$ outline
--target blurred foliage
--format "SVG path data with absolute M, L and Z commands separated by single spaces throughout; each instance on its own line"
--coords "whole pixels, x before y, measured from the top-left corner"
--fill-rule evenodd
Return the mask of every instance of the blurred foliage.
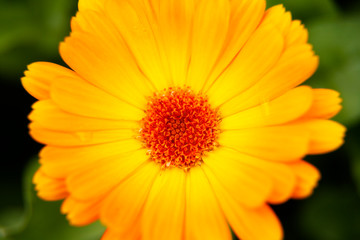
M 267 7 L 282 3 L 291 12 L 294 19 L 301 19 L 309 31 L 309 41 L 314 45 L 314 50 L 320 57 L 320 66 L 314 76 L 305 83 L 314 87 L 335 89 L 340 92 L 343 99 L 343 109 L 336 119 L 348 127 L 348 135 L 345 146 L 334 153 L 308 158 L 322 171 L 322 179 L 319 186 L 310 198 L 300 201 L 294 201 L 274 207 L 284 226 L 286 239 L 297 240 L 353 240 L 360 239 L 360 106 L 360 1 L 342 0 L 267 0 Z M 70 31 L 70 18 L 76 13 L 77 0 L 0 0 L 0 77 L 2 81 L 20 88 L 19 79 L 28 64 L 34 61 L 49 61 L 63 64 L 58 53 L 58 45 Z M 98 222 L 86 227 L 78 228 L 69 226 L 64 216 L 59 213 L 60 202 L 44 202 L 35 196 L 31 179 L 34 172 L 38 166 L 36 161 L 31 161 L 24 172 L 23 191 L 24 205 L 16 203 L 10 206 L 0 206 L 0 239 L 15 240 L 49 239 L 54 240 L 92 240 L 99 239 L 104 229 Z M 1 194 L 2 199 L 10 198 L 7 202 L 14 200 L 11 194 Z
M 64 216 L 59 214 L 61 202 L 47 202 L 40 199 L 36 196 L 32 182 L 32 177 L 39 166 L 37 158 L 29 163 L 24 174 L 24 197 L 25 209 L 9 209 L 0 216 L 0 239 L 9 240 L 30 240 L 34 239 L 69 240 L 96 240 L 100 238 L 105 230 L 105 227 L 98 222 L 92 224 L 88 226 L 79 228 L 70 226 Z

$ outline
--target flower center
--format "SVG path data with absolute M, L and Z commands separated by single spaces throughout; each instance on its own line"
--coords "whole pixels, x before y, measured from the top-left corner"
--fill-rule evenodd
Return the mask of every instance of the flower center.
M 211 108 L 205 95 L 200 94 L 196 94 L 188 87 L 182 88 L 168 88 L 159 93 L 155 93 L 149 100 L 145 111 L 146 115 L 141 121 L 140 137 L 143 141 L 152 159 L 164 167 L 178 167 L 186 170 L 196 165 L 200 165 L 202 161 L 202 157 L 205 152 L 213 150 L 217 144 L 216 140 L 219 133 L 219 125 L 220 119 L 217 110 Z

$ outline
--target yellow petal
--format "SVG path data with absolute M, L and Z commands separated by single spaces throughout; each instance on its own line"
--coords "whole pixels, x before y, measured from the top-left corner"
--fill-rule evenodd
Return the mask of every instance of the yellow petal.
M 296 160 L 304 156 L 308 152 L 309 136 L 308 130 L 304 127 L 287 125 L 283 126 L 270 127 L 236 130 L 230 130 L 223 132 L 219 135 L 219 142 L 221 146 L 233 148 L 243 153 L 263 159 L 266 159 L 276 161 L 289 161 Z
M 72 23 L 73 27 L 81 30 L 72 32 L 71 36 L 66 38 L 64 42 L 60 44 L 60 53 L 65 62 L 73 69 L 84 79 L 107 93 L 125 101 L 130 102 L 140 108 L 146 104 L 146 96 L 149 96 L 155 89 L 150 82 L 139 69 L 135 60 L 128 48 L 126 44 L 110 21 L 102 15 L 94 12 L 78 13 Z
M 186 184 L 186 202 L 185 235 L 184 239 L 195 240 L 207 239 L 208 240 L 215 240 L 220 239 L 224 240 L 231 239 L 230 231 L 225 219 L 223 213 L 218 204 L 217 200 L 206 176 L 200 167 L 194 167 L 188 172 Z
M 79 201 L 75 199 L 71 196 L 70 196 L 65 199 L 63 203 L 62 202 L 61 211 L 62 213 L 67 215 L 66 217 L 70 223 L 71 225 L 78 226 L 84 226 L 89 224 L 97 220 L 98 220 L 101 203 L 101 200 L 96 199 L 94 202 L 94 200 L 90 201 Z
M 53 84 L 51 90 L 51 97 L 58 106 L 65 111 L 82 116 L 107 119 L 130 120 L 139 120 L 144 116 L 144 111 L 134 106 L 129 103 L 125 102 L 94 86 L 78 77 L 79 78 L 62 78 Z
M 79 0 L 78 5 L 78 7 L 79 11 L 94 10 L 98 10 L 102 9 L 104 4 L 105 0 Z
M 99 240 L 140 240 L 141 238 L 140 232 L 135 228 L 129 229 L 128 230 L 125 234 L 118 234 L 120 233 L 116 232 L 116 229 L 110 229 L 108 228 L 104 233 L 101 239 Z
M 149 16 L 146 12 L 146 3 L 144 3 L 143 8 L 136 8 L 135 4 L 130 1 L 126 1 L 108 0 L 105 5 L 106 13 L 116 27 L 116 31 L 120 33 L 136 60 L 136 62 L 142 71 L 151 81 L 156 86 L 159 91 L 170 85 L 171 81 L 167 74 L 167 71 L 164 67 L 163 57 L 159 50 L 158 42 L 152 28 L 159 27 L 149 20 Z
M 310 154 L 322 154 L 330 152 L 335 150 L 341 146 L 344 141 L 344 137 L 346 129 L 344 126 L 336 122 L 329 120 L 323 120 L 317 119 L 315 120 L 311 120 L 299 123 L 298 125 L 302 128 L 307 129 L 310 133 L 310 140 L 308 152 Z
M 273 162 L 249 156 L 225 147 L 217 149 L 204 158 L 204 161 L 207 167 L 212 171 L 219 181 L 222 181 L 223 186 L 214 183 L 213 186 L 223 187 L 228 190 L 235 200 L 240 202 L 245 205 L 251 207 L 259 206 L 265 202 L 266 200 L 271 203 L 280 203 L 284 202 L 290 198 L 295 186 L 295 175 L 286 163 Z M 207 174 L 211 182 L 217 180 L 212 178 Z M 239 176 L 243 176 L 243 179 L 239 179 Z
M 277 30 L 272 25 L 260 25 L 258 29 L 254 32 L 245 45 L 240 51 L 239 53 L 224 72 L 215 81 L 206 92 L 208 94 L 210 103 L 215 107 L 220 105 L 239 94 L 240 94 L 247 89 L 264 76 L 278 60 L 283 50 L 283 38 Z
M 309 78 L 315 71 L 318 65 L 318 57 L 314 55 L 310 45 L 303 44 L 291 47 L 285 50 L 280 59 L 272 69 L 258 82 L 246 91 L 238 95 L 221 106 L 221 112 L 225 115 L 230 115 L 242 111 L 242 110 L 268 102 L 300 84 Z
M 40 168 L 35 174 L 33 178 L 33 183 L 36 185 L 35 188 L 37 191 L 38 196 L 43 199 L 49 201 L 53 201 L 62 199 L 68 196 L 68 193 L 65 182 L 65 179 L 54 178 L 46 175 L 42 170 L 42 168 Z
M 307 162 L 302 160 L 292 163 L 288 164 L 292 169 L 296 175 L 297 180 L 296 187 L 292 195 L 293 198 L 298 199 L 305 198 L 312 194 L 313 190 L 317 185 L 317 183 L 321 176 L 320 177 L 320 172 L 314 166 Z
M 261 240 L 265 239 L 278 240 L 282 239 L 283 234 L 281 225 L 278 219 L 271 209 L 271 208 L 266 205 L 263 205 L 257 208 L 247 208 L 245 207 L 234 199 L 234 196 L 225 191 L 225 188 L 217 187 L 217 185 L 211 185 L 214 187 L 214 191 L 227 220 L 234 231 L 239 238 L 243 240 Z M 210 171 L 206 171 L 209 178 L 211 178 L 208 172 Z M 206 169 L 206 164 L 204 164 L 204 168 Z M 223 239 L 222 237 L 217 239 Z
M 312 88 L 305 86 L 300 87 L 296 88 L 289 91 L 283 95 L 271 101 L 227 117 L 223 117 L 221 124 L 221 129 L 236 129 L 256 127 L 274 125 L 278 125 L 286 123 L 298 118 L 306 112 L 310 107 L 312 103 L 313 95 Z
M 39 128 L 32 124 L 29 125 L 30 131 L 30 135 L 37 141 L 43 144 L 46 144 L 54 146 L 64 146 L 66 147 L 83 146 L 99 144 L 108 143 L 117 141 L 128 140 L 136 137 L 136 132 L 131 129 L 103 130 L 99 131 L 85 131 L 69 132 L 55 131 L 44 128 Z
M 46 146 L 41 150 L 40 155 L 40 162 L 43 166 L 42 169 L 46 174 L 55 178 L 65 178 L 72 173 L 82 169 L 88 165 L 101 164 L 102 160 L 111 157 L 141 149 L 142 147 L 140 141 L 133 139 L 128 140 L 119 141 L 103 144 L 93 145 L 81 147 L 62 147 Z
M 83 168 L 71 174 L 67 179 L 66 184 L 73 197 L 80 200 L 100 199 L 115 187 L 123 180 L 133 173 L 139 166 L 147 161 L 148 157 L 146 154 L 145 150 L 139 150 L 108 158 L 102 159 L 101 164 L 88 164 Z
M 76 76 L 76 73 L 75 73 L 69 69 L 63 67 L 56 64 L 51 63 L 47 62 L 36 62 L 28 65 L 28 71 L 25 71 L 25 77 L 21 78 L 22 85 L 32 96 L 40 100 L 51 98 L 49 93 L 52 82 L 57 78 L 62 77 L 67 77 Z
M 113 190 L 109 196 L 107 196 L 101 209 L 101 221 L 109 228 L 116 229 L 117 234 L 121 236 L 126 234 L 130 229 L 136 228 L 136 223 L 139 219 L 150 190 L 156 176 L 157 178 L 161 167 L 153 162 L 149 162 L 140 168 L 130 177 Z
M 183 86 L 186 80 L 188 67 L 190 59 L 190 53 L 191 49 L 189 45 L 189 41 L 192 29 L 193 17 L 194 16 L 195 4 L 193 0 L 184 0 L 180 1 L 176 0 L 169 0 L 167 1 L 162 1 L 158 5 L 159 7 L 157 15 L 157 19 L 159 26 L 159 33 L 161 36 L 161 45 L 165 52 L 169 70 L 170 70 L 171 78 L 176 86 Z
M 197 3 L 194 18 L 192 36 L 190 44 L 191 44 L 191 60 L 189 64 L 188 76 L 186 84 L 192 87 L 193 90 L 200 91 L 209 75 L 217 59 L 221 52 L 226 36 L 228 29 L 230 14 L 230 6 L 229 1 L 217 0 L 207 1 L 209 0 L 199 0 Z
M 291 14 L 290 12 L 286 12 L 285 9 L 282 4 L 281 4 L 274 6 L 266 10 L 264 17 L 264 18 L 261 24 L 270 24 L 276 27 L 284 37 L 287 35 L 289 31 L 291 23 Z
M 104 130 L 127 129 L 134 129 L 134 131 L 140 128 L 138 121 L 112 120 L 96 118 L 90 118 L 72 114 L 66 112 L 62 110 L 55 104 L 53 100 L 49 99 L 36 102 L 32 107 L 34 110 L 30 113 L 29 118 L 32 122 L 32 128 L 45 128 L 50 130 L 59 131 L 75 132 L 88 131 Z
M 184 225 L 185 206 L 185 173 L 183 170 L 176 168 L 167 169 L 159 174 L 156 178 L 153 184 L 144 208 L 142 219 L 141 229 L 143 234 L 142 239 L 147 240 L 151 239 L 164 240 L 171 239 L 178 240 L 182 239 L 182 233 Z
M 272 182 L 268 175 L 265 175 L 259 168 L 255 168 L 246 163 L 248 159 L 252 160 L 251 157 L 247 157 L 246 155 L 242 155 L 235 151 L 227 150 L 223 148 L 219 148 L 204 158 L 203 168 L 209 180 L 215 191 L 219 188 L 222 188 L 230 194 L 240 204 L 252 207 L 256 207 L 264 204 L 270 193 L 272 186 Z
M 289 46 L 296 45 L 305 44 L 308 40 L 308 32 L 307 30 L 301 22 L 302 21 L 296 20 L 295 20 L 291 22 L 291 23 L 289 31 L 285 38 L 285 41 L 286 47 L 291 47 Z
M 342 107 L 340 104 L 342 100 L 339 96 L 340 94 L 336 91 L 329 89 L 313 89 L 314 99 L 314 100 L 311 107 L 308 111 L 303 117 L 303 119 L 319 118 L 326 119 L 332 118 L 334 116 L 340 111 Z
M 230 15 L 229 26 L 226 38 L 223 45 L 223 48 L 211 74 L 205 84 L 204 89 L 208 89 L 209 85 L 228 67 L 230 66 L 232 61 L 237 55 L 244 45 L 249 39 L 258 26 L 263 16 L 265 8 L 265 0 L 231 0 L 230 3 Z

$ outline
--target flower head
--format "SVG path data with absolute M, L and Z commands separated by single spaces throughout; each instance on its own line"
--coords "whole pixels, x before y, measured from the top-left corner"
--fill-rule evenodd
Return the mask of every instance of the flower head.
M 85 225 L 99 219 L 107 228 L 102 240 L 130 239 L 231 239 L 228 223 L 241 240 L 281 239 L 283 235 L 280 223 L 268 204 L 280 204 L 291 198 L 304 198 L 311 194 L 320 176 L 317 169 L 302 159 L 309 154 L 320 154 L 335 150 L 343 143 L 344 127 L 330 119 L 341 109 L 339 93 L 328 89 L 313 89 L 308 86 L 299 86 L 313 74 L 318 64 L 318 59 L 307 42 L 307 31 L 299 21 L 291 19 L 291 15 L 280 4 L 265 11 L 265 1 L 261 0 L 101 0 L 80 0 L 78 13 L 71 22 L 72 32 L 60 46 L 60 54 L 71 70 L 52 63 L 39 62 L 29 65 L 22 82 L 26 90 L 37 99 L 30 116 L 30 133 L 34 139 L 46 145 L 40 153 L 41 166 L 33 178 L 39 196 L 46 200 L 65 199 L 61 210 L 73 225 Z

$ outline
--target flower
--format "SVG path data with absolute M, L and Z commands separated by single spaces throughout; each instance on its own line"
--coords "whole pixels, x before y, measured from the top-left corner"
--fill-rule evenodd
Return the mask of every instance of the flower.
M 280 240 L 283 236 L 281 224 L 268 204 L 280 204 L 291 198 L 305 198 L 311 194 L 320 177 L 318 170 L 302 159 L 309 154 L 321 154 L 336 150 L 343 142 L 345 127 L 329 119 L 339 112 L 341 99 L 336 91 L 300 85 L 313 74 L 318 65 L 318 59 L 307 42 L 307 31 L 299 21 L 291 19 L 291 15 L 280 4 L 265 11 L 265 2 L 261 0 L 121 0 L 96 1 L 92 0 L 80 0 L 78 13 L 71 23 L 72 33 L 60 46 L 60 55 L 72 70 L 48 62 L 39 62 L 29 65 L 22 82 L 25 89 L 38 100 L 29 116 L 31 137 L 46 145 L 40 153 L 40 167 L 33 179 L 39 196 L 46 200 L 64 200 L 61 210 L 73 225 L 83 226 L 99 219 L 108 228 L 102 239 L 231 239 L 228 223 L 239 238 L 245 240 Z

